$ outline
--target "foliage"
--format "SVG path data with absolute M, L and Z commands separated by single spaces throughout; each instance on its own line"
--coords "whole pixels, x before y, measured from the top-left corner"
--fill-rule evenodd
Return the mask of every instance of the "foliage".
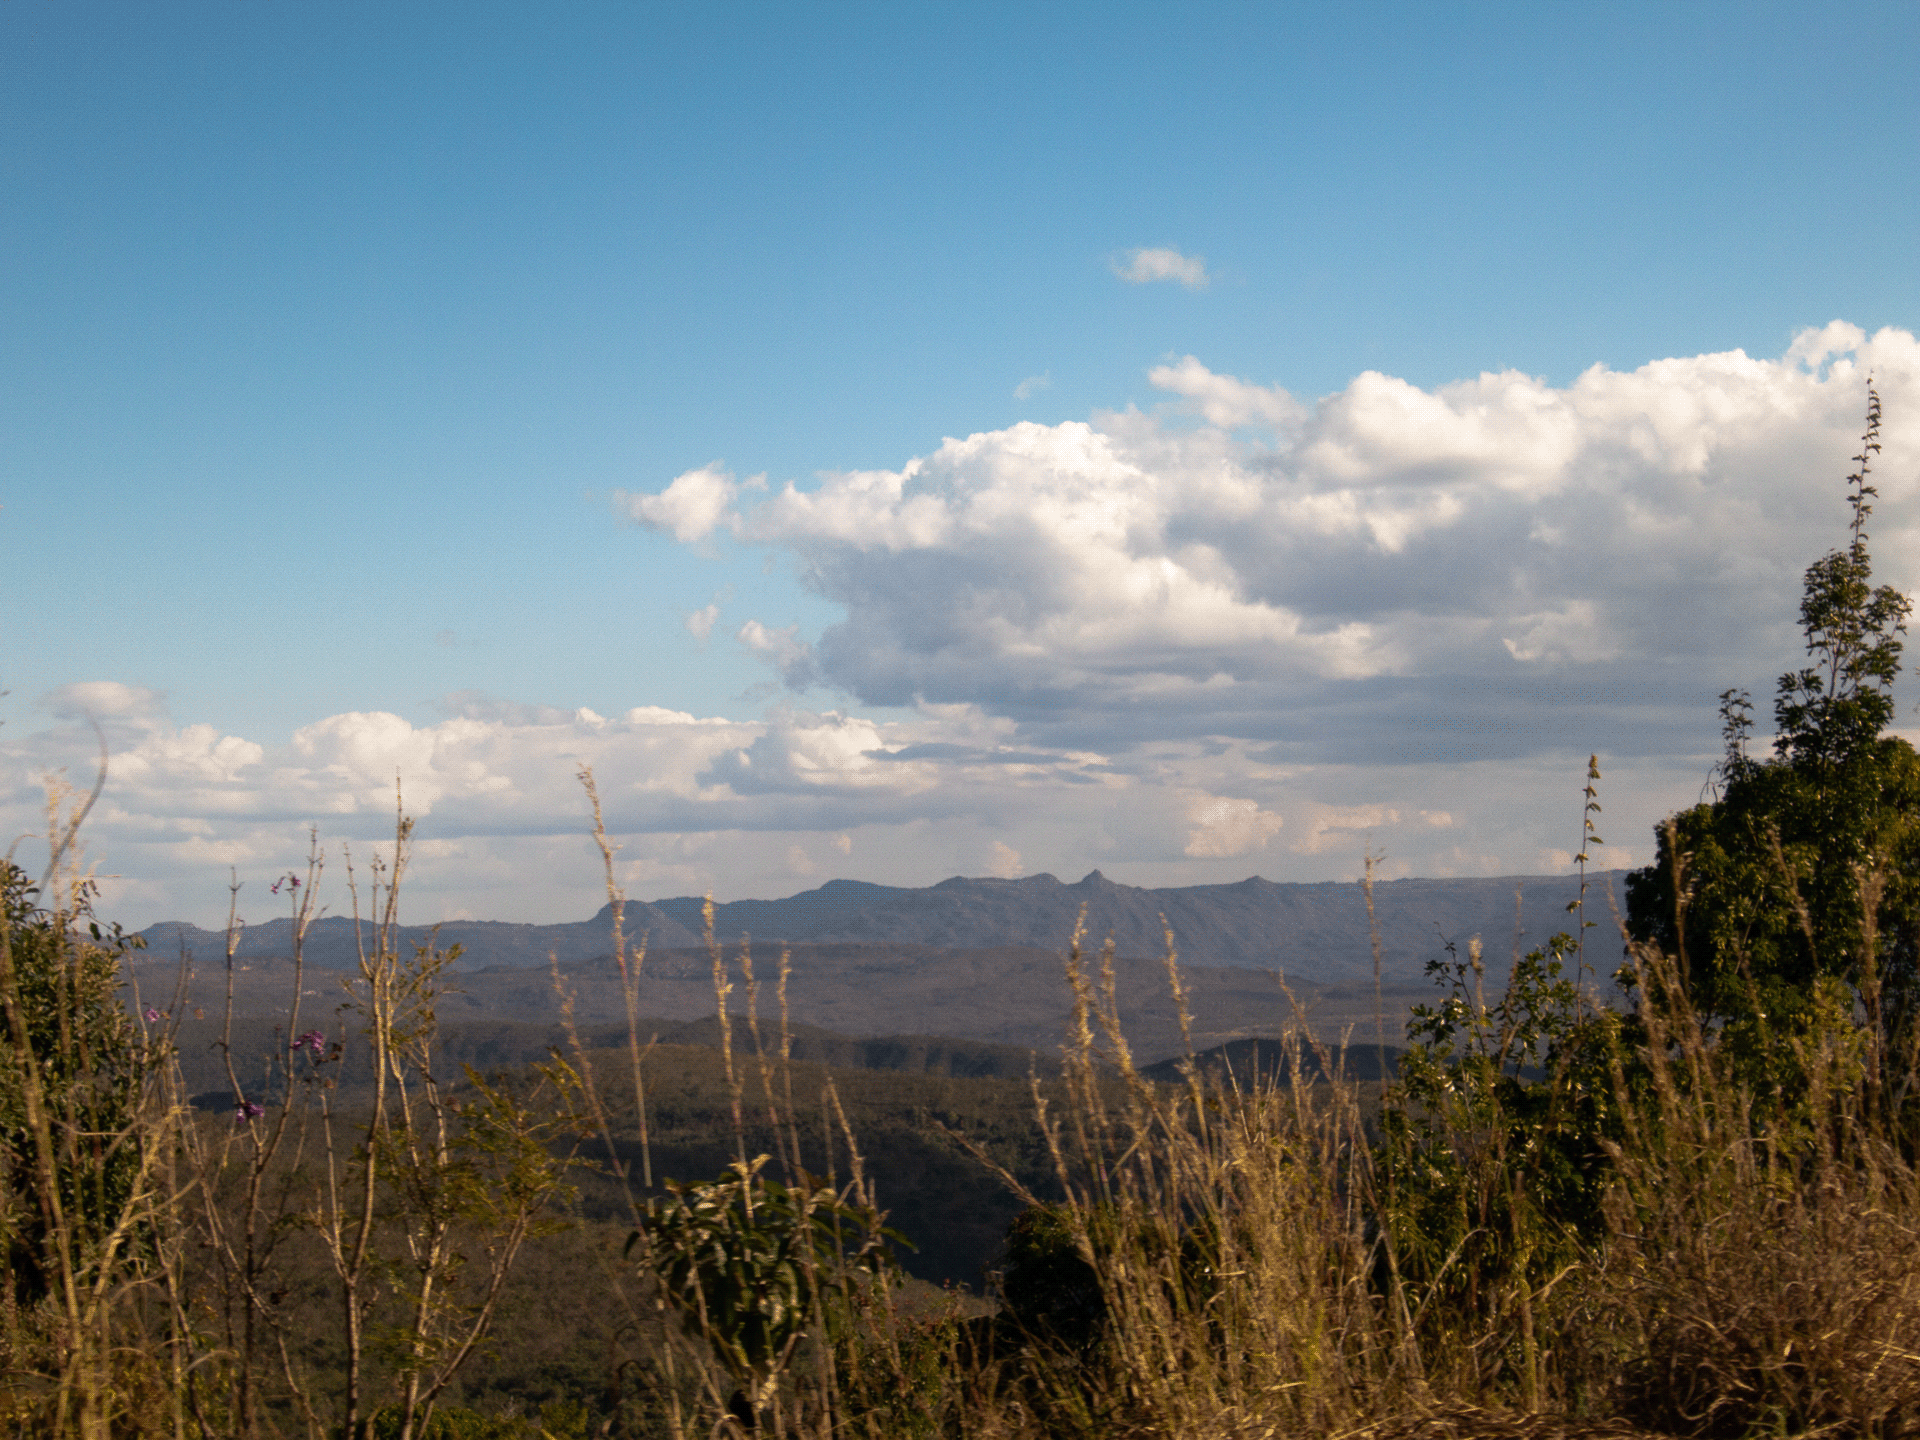
M 991 1168 L 948 1138 L 955 1135 L 1026 1185 L 1052 1198 L 1050 1161 L 1033 1123 L 1033 1093 L 1028 1081 L 839 1068 L 795 1059 L 786 1068 L 796 1094 L 818 1097 L 831 1079 L 872 1174 L 883 1177 L 889 1222 L 914 1238 L 918 1249 L 897 1254 L 904 1271 L 937 1286 L 950 1282 L 977 1288 L 1020 1204 Z M 800 1168 L 827 1174 L 840 1139 L 837 1124 L 807 1104 L 775 1128 L 766 1117 L 767 1094 L 755 1073 L 747 1078 L 748 1100 L 738 1144 L 732 1128 L 726 1079 L 717 1049 L 665 1042 L 647 1050 L 643 1064 L 655 1172 L 683 1176 L 719 1175 L 738 1154 L 780 1153 L 790 1130 Z M 577 1176 L 587 1214 L 610 1217 L 628 1213 L 614 1176 L 587 1171 Z M 619 1153 L 635 1173 L 639 1171 L 633 1098 L 608 1102 L 626 1136 Z M 590 1051 L 588 1061 L 601 1068 L 624 1063 L 623 1051 Z M 777 1080 L 772 1098 L 781 1100 L 784 1085 Z M 1042 1082 L 1047 1094 L 1057 1093 L 1057 1083 Z
M 121 998 L 123 959 L 139 942 L 93 919 L 84 886 L 68 914 L 40 907 L 38 890 L 11 860 L 0 859 L 0 942 L 7 966 L 0 976 L 9 1063 L 0 1073 L 0 1164 L 5 1173 L 5 1247 L 9 1281 L 16 1303 L 28 1304 L 48 1294 L 62 1268 L 49 1247 L 65 1242 L 68 1266 L 81 1271 L 122 1221 L 142 1169 L 141 1138 L 132 1124 L 152 1061 L 145 1037 Z M 47 1121 L 44 1137 L 35 1117 Z
M 0 1065 L 0 1242 L 10 1269 L 0 1292 L 0 1364 L 7 1372 L 9 1408 L 25 1430 L 93 1438 L 179 1413 L 180 1370 L 169 1354 L 140 1353 L 123 1345 L 121 1318 L 170 1274 L 175 1200 L 163 1168 L 172 1148 L 178 1113 L 165 1086 L 171 1027 L 168 1017 L 148 1006 L 137 1022 L 121 1000 L 122 961 L 137 944 L 92 916 L 95 885 L 78 860 L 77 831 L 104 787 L 104 767 L 84 799 L 55 776 L 48 785 L 47 871 L 37 887 L 6 857 L 0 859 L 0 1028 L 6 1055 Z
M 801 1340 L 833 1325 L 833 1309 L 894 1265 L 889 1246 L 906 1238 L 884 1226 L 878 1213 L 804 1173 L 790 1186 L 762 1174 L 770 1157 L 762 1154 L 750 1162 L 734 1161 L 728 1174 L 712 1182 L 686 1185 L 668 1181 L 669 1198 L 647 1213 L 629 1241 L 691 1333 L 703 1339 L 743 1393 L 751 1413 L 764 1409 Z
M 874 1286 L 863 1286 L 849 1297 L 845 1323 L 836 1326 L 832 1349 L 833 1410 L 848 1433 L 910 1440 L 951 1435 L 973 1408 L 966 1393 L 970 1383 L 990 1361 L 996 1318 L 967 1312 L 978 1299 L 950 1286 L 928 1296 L 923 1292 L 910 1307 Z
M 1602 1200 L 1610 1171 L 1603 1145 L 1621 1133 L 1616 1068 L 1621 1018 L 1593 1006 L 1568 970 L 1579 943 L 1565 932 L 1517 959 L 1499 998 L 1489 1001 L 1480 942 L 1472 940 L 1463 959 L 1453 944 L 1427 970 L 1446 993 L 1437 1005 L 1415 1006 L 1409 1025 L 1410 1045 L 1382 1111 L 1383 1223 L 1392 1237 L 1399 1279 L 1410 1286 L 1430 1339 L 1444 1345 L 1455 1339 L 1447 1330 L 1492 1330 L 1493 1346 L 1482 1345 L 1473 1362 L 1490 1385 L 1504 1372 L 1537 1400 L 1539 1373 L 1536 1304 L 1599 1243 L 1604 1231 Z
M 1113 1227 L 1111 1208 L 1076 1221 L 1059 1205 L 1030 1205 L 1008 1227 L 1005 1258 L 999 1286 L 1007 1317 L 1022 1334 L 1049 1340 L 1082 1355 L 1094 1344 L 1107 1319 L 1107 1308 L 1098 1273 L 1081 1251 L 1082 1233 L 1110 1241 Z
M 1800 614 L 1809 664 L 1779 678 L 1773 750 L 1764 760 L 1748 755 L 1751 704 L 1743 692 L 1723 692 L 1721 710 L 1726 747 L 1716 798 L 1673 817 L 1660 828 L 1656 863 L 1628 877 L 1628 927 L 1633 938 L 1676 956 L 1684 989 L 1703 1022 L 1722 1026 L 1758 1082 L 1786 1082 L 1790 1040 L 1810 1026 L 1822 981 L 1843 985 L 1863 1003 L 1877 1032 L 1890 1038 L 1910 1031 L 1920 973 L 1920 755 L 1904 740 L 1887 734 L 1910 601 L 1892 587 L 1873 585 L 1866 524 L 1876 490 L 1867 480 L 1879 446 L 1880 403 L 1870 385 L 1866 431 L 1848 483 L 1852 520 L 1848 545 L 1817 560 L 1806 572 Z

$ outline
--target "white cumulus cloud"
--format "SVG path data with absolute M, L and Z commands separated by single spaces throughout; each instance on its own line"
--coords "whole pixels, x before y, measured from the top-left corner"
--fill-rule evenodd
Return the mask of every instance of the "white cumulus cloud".
M 1198 858 L 1224 858 L 1242 856 L 1262 848 L 1284 826 L 1283 816 L 1263 810 L 1254 800 L 1203 795 L 1195 800 L 1187 814 L 1191 824 L 1184 850 L 1186 856 Z
M 868 704 L 969 704 L 1015 720 L 1027 739 L 1115 748 L 1183 734 L 1266 741 L 1289 761 L 1447 762 L 1538 753 L 1564 743 L 1697 753 L 1711 723 L 1711 697 L 1729 683 L 1765 690 L 1794 653 L 1800 571 L 1845 530 L 1842 477 L 1859 436 L 1867 369 L 1878 375 L 1888 414 L 1873 543 L 1885 578 L 1910 589 L 1919 581 L 1920 349 L 1910 333 L 1829 327 L 1775 361 L 1733 352 L 1659 361 L 1626 373 L 1595 367 L 1564 387 L 1512 372 L 1426 389 L 1372 372 L 1308 407 L 1279 390 L 1211 373 L 1192 356 L 1154 371 L 1153 382 L 1199 408 L 1199 428 L 1132 412 L 1055 425 L 1025 423 L 951 440 L 896 470 L 830 474 L 808 490 L 791 485 L 738 512 L 739 537 L 795 554 L 807 584 L 847 613 L 816 638 L 771 631 L 741 637 L 788 675 L 820 680 Z
M 1280 387 L 1263 387 L 1209 371 L 1195 356 L 1188 355 L 1175 364 L 1160 365 L 1149 372 L 1149 382 L 1155 387 L 1190 399 L 1209 424 L 1229 430 L 1251 425 L 1273 428 L 1293 425 L 1305 419 L 1308 412 L 1293 396 Z
M 160 692 L 140 686 L 105 680 L 64 684 L 48 693 L 41 701 L 41 708 L 61 719 L 82 719 L 90 716 L 96 719 L 141 720 L 156 717 L 165 711 L 165 696 Z
M 684 621 L 685 627 L 696 640 L 703 644 L 707 641 L 719 617 L 720 607 L 717 601 L 687 614 Z
M 758 479 L 741 482 L 716 463 L 680 474 L 662 493 L 635 495 L 615 490 L 613 500 L 616 510 L 647 528 L 669 532 L 682 543 L 704 540 L 730 521 L 733 502 L 744 488 L 757 488 L 762 482 Z
M 1172 248 L 1143 248 L 1129 251 L 1122 260 L 1115 263 L 1114 272 L 1123 280 L 1136 284 L 1170 281 L 1194 289 L 1206 287 L 1210 279 L 1204 259 L 1197 256 L 1187 256 Z

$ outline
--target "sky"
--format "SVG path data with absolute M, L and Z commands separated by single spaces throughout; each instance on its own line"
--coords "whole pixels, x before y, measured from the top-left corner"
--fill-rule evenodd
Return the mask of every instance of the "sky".
M 1698 800 L 1718 748 L 1715 696 L 1735 685 L 1766 699 L 1797 655 L 1802 570 L 1845 536 L 1844 486 L 1872 374 L 1887 405 L 1872 547 L 1881 579 L 1920 589 L 1920 106 L 1920 8 L 1891 5 L 850 5 L 134 4 L 12 0 L 0 28 L 0 825 L 29 869 L 43 862 L 47 777 L 89 786 L 104 736 L 108 779 L 85 832 L 105 911 L 131 924 L 222 918 L 234 879 L 253 919 L 274 913 L 270 884 L 320 838 L 340 909 L 343 844 L 364 860 L 392 824 L 396 780 L 417 823 L 408 918 L 579 919 L 604 898 L 577 770 L 593 767 L 631 895 L 781 896 L 839 877 L 920 886 L 953 875 L 1104 874 L 1137 885 L 1354 878 L 1370 848 L 1390 875 L 1541 874 L 1572 863 L 1588 754 L 1600 759 L 1605 865 L 1645 864 L 1658 817 Z

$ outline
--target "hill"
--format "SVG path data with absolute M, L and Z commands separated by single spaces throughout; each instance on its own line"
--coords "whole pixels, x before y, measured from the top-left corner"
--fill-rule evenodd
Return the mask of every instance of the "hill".
M 1072 999 L 1059 953 L 1016 947 L 970 951 L 894 945 L 800 944 L 792 946 L 788 1007 L 800 1044 L 812 1044 L 807 1027 L 841 1036 L 889 1038 L 944 1037 L 1054 1056 L 1070 1024 Z M 1372 983 L 1337 986 L 1292 985 L 1292 1000 L 1269 973 L 1245 968 L 1184 967 L 1194 1044 L 1202 1048 L 1249 1036 L 1277 1036 L 1294 1026 L 1298 1000 L 1323 1038 L 1337 1041 L 1346 1030 L 1372 1035 L 1375 1011 Z M 497 967 L 453 976 L 436 1009 L 453 1058 L 507 1065 L 538 1057 L 561 1038 L 561 999 L 550 972 L 519 967 Z M 716 1008 L 710 959 L 705 950 L 649 954 L 638 990 L 645 1035 L 679 1036 L 690 1021 L 712 1025 Z M 1180 1025 L 1162 961 L 1121 957 L 1115 965 L 1116 992 L 1130 1044 L 1143 1062 L 1184 1052 Z M 148 951 L 135 966 L 143 1001 L 193 1017 L 191 1048 L 205 1046 L 224 1002 L 226 978 L 219 963 L 196 962 L 186 995 L 171 1000 L 179 957 Z M 625 1034 L 625 1004 L 617 969 L 605 955 L 559 967 L 578 1025 L 597 1044 L 610 1029 Z M 241 962 L 235 976 L 235 1013 L 267 1026 L 285 1023 L 294 981 L 290 961 L 264 958 Z M 303 979 L 300 1027 L 336 1028 L 337 1007 L 348 999 L 344 974 L 309 967 Z M 1429 986 L 1385 987 L 1386 1033 L 1398 1039 L 1408 1004 L 1430 998 Z M 772 958 L 761 951 L 759 1016 L 770 1033 L 777 1021 Z M 747 1001 L 734 947 L 728 947 L 732 1014 L 745 1015 Z M 837 1064 L 872 1064 L 830 1047 L 810 1057 Z M 948 1073 L 965 1074 L 971 1062 L 955 1059 Z
M 1199 967 L 1275 969 L 1314 985 L 1371 981 L 1372 949 L 1361 887 L 1354 882 L 1278 883 L 1255 877 L 1233 884 L 1152 889 L 1115 883 L 1096 870 L 1072 885 L 1045 874 L 1010 880 L 956 877 L 927 888 L 908 888 L 840 880 L 783 899 L 730 901 L 715 906 L 715 931 L 722 941 L 912 947 L 925 952 L 1063 948 L 1083 907 L 1094 944 L 1110 934 L 1123 957 L 1158 957 L 1164 953 L 1162 918 L 1172 928 L 1183 963 Z M 1505 954 L 1517 929 L 1531 946 L 1569 925 L 1566 909 L 1579 884 L 1573 876 L 1385 880 L 1374 887 L 1387 979 L 1412 984 L 1445 943 L 1482 935 L 1492 956 Z M 548 926 L 463 920 L 406 928 L 404 942 L 462 946 L 462 970 L 544 968 L 554 956 L 564 967 L 609 953 L 610 915 L 606 908 L 591 919 Z M 626 933 L 645 936 L 654 952 L 698 949 L 703 926 L 701 898 L 677 897 L 627 905 Z M 353 921 L 333 916 L 314 923 L 306 943 L 309 963 L 335 969 L 351 968 L 357 948 Z M 153 954 L 174 955 L 186 947 L 203 963 L 225 952 L 222 935 L 179 922 L 165 922 L 142 931 Z M 290 954 L 290 923 L 281 918 L 245 929 L 238 954 L 248 960 Z M 1589 917 L 1606 923 L 1609 890 L 1618 902 L 1622 871 L 1593 876 Z

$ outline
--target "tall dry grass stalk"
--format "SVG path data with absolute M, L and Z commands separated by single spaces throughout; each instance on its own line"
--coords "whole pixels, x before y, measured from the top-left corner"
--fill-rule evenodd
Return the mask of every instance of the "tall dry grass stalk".
M 1587 1287 L 1623 1343 L 1618 1383 L 1621 1406 L 1652 1425 L 1689 1435 L 1826 1434 L 1893 1436 L 1920 1434 L 1920 1183 L 1911 1118 L 1874 1106 L 1872 1034 L 1856 1022 L 1851 999 L 1834 986 L 1810 1032 L 1791 1041 L 1803 1091 L 1757 1095 L 1690 1008 L 1672 957 L 1642 951 L 1637 966 L 1656 1003 L 1643 1005 L 1645 1078 L 1635 1104 L 1625 1108 L 1626 1136 L 1611 1148 L 1616 1180 L 1608 1196 L 1608 1242 Z
M 1674 958 L 1638 950 L 1642 1003 L 1626 1020 L 1570 1002 L 1579 1037 L 1612 1073 L 1588 1135 L 1605 1164 L 1598 1228 L 1576 1231 L 1555 1211 L 1524 1126 L 1493 1109 L 1455 1138 L 1485 1147 L 1489 1174 L 1506 1185 L 1490 1236 L 1472 1230 L 1416 1285 L 1386 1242 L 1404 1197 L 1381 1169 L 1405 1159 L 1370 1137 L 1356 1087 L 1337 1078 L 1338 1060 L 1297 1031 L 1285 1077 L 1206 1075 L 1189 1062 L 1180 1087 L 1156 1086 L 1137 1075 L 1117 1009 L 1110 949 L 1089 969 L 1077 934 L 1066 967 L 1075 1002 L 1066 1056 L 1065 1112 L 1036 1101 L 1068 1203 L 1057 1212 L 1097 1291 L 1098 1328 L 1076 1345 L 1039 1332 L 983 1386 L 966 1433 L 1017 1435 L 1285 1436 L 1431 1434 L 1897 1437 L 1920 1434 L 1920 1192 L 1913 1116 L 1886 1101 L 1914 1086 L 1838 986 L 1827 995 L 1818 1027 L 1792 1042 L 1800 1083 L 1763 1096 L 1744 1088 L 1742 1063 L 1689 1008 Z M 1569 1083 L 1552 1068 L 1524 1086 L 1543 1095 Z
M 218 1048 L 226 1077 L 233 1124 L 188 1124 L 179 1134 L 179 1164 L 195 1181 L 195 1206 L 187 1219 L 198 1262 L 196 1284 L 181 1295 L 179 1309 L 208 1329 L 186 1404 L 205 1429 L 219 1416 L 237 1437 L 248 1440 L 260 1433 L 262 1386 L 270 1353 L 278 1362 L 280 1377 L 315 1426 L 311 1396 L 296 1372 L 289 1344 L 299 1320 L 279 1302 L 285 1298 L 276 1277 L 302 1201 L 294 1186 L 313 1140 L 312 1082 L 318 1078 L 319 1043 L 304 1074 L 299 1069 L 300 1049 L 277 1045 L 259 1074 L 243 1074 L 234 1052 L 234 996 L 243 928 L 238 913 L 240 882 L 230 879 L 224 962 L 224 999 Z M 304 875 L 288 873 L 273 888 L 288 895 L 292 941 L 292 979 L 284 1035 L 300 1037 L 307 932 L 314 918 L 323 858 L 316 835 L 311 835 Z
M 911 1376 L 896 1317 L 895 1274 L 886 1262 L 882 1218 L 858 1143 L 830 1075 L 823 1080 L 811 1128 L 824 1145 L 825 1174 L 813 1175 L 803 1164 L 802 1112 L 795 1099 L 787 993 L 790 957 L 781 951 L 777 982 L 778 1034 L 769 1037 L 760 1019 L 761 986 L 747 939 L 730 959 L 714 932 L 712 901 L 705 906 L 705 935 L 736 1160 L 729 1175 L 707 1184 L 655 1184 L 649 1148 L 643 1063 L 654 1043 L 640 1034 L 636 997 L 646 938 L 631 946 L 624 931 L 625 903 L 593 773 L 584 767 L 578 776 L 591 808 L 594 838 L 602 860 L 629 1028 L 625 1053 L 634 1100 L 630 1135 L 572 1019 L 565 983 L 555 968 L 580 1096 L 635 1225 L 623 1265 L 604 1272 L 610 1292 L 629 1315 L 629 1332 L 643 1348 L 620 1372 L 636 1376 L 657 1420 L 673 1438 L 750 1432 L 785 1435 L 888 1434 L 880 1415 L 930 1414 L 916 1399 L 928 1376 Z M 776 1154 L 749 1155 L 749 1112 L 764 1116 Z M 732 996 L 741 989 L 751 1056 L 736 1054 Z M 623 1158 L 637 1141 L 639 1172 Z
M 1098 1291 L 1097 1322 L 1079 1345 L 1040 1332 L 1000 1362 L 970 1423 L 983 1435 L 1327 1436 L 1420 1401 L 1427 1387 L 1403 1298 L 1395 1285 L 1383 1234 L 1373 1222 L 1375 1175 L 1358 1088 L 1342 1076 L 1339 1062 L 1296 1029 L 1287 1041 L 1286 1073 L 1215 1077 L 1187 1058 L 1175 1087 L 1148 1081 L 1134 1063 L 1118 1007 L 1112 945 L 1090 970 L 1078 930 L 1066 956 L 1074 1013 L 1064 1056 L 1065 1103 L 1058 1114 L 1036 1084 L 1036 1107 L 1067 1203 L 1057 1211 Z M 1168 969 L 1176 1003 L 1184 993 L 1169 936 Z

